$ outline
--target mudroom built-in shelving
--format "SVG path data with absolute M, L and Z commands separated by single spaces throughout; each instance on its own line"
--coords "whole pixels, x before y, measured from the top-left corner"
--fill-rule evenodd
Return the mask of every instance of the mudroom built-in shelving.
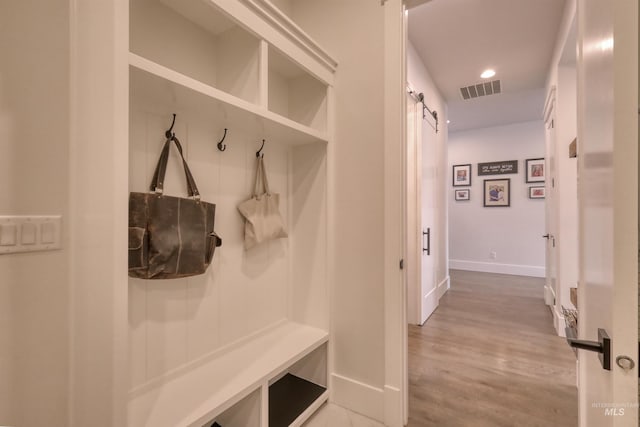
M 269 110 L 303 125 L 316 130 L 326 129 L 327 121 L 327 89 L 325 85 L 307 73 L 273 47 L 269 45 L 268 92 Z
M 129 358 L 130 374 L 128 416 L 129 426 L 209 426 L 215 422 L 224 427 L 281 427 L 281 422 L 298 427 L 329 397 L 330 323 L 328 195 L 332 153 L 331 99 L 335 61 L 267 0 L 130 0 L 129 105 L 129 191 L 147 191 L 166 131 L 176 113 L 174 132 L 180 140 L 203 200 L 216 204 L 215 230 L 223 238 L 223 246 L 216 250 L 213 262 L 204 275 L 175 280 L 149 281 L 129 278 Z M 280 209 L 289 235 L 247 251 L 243 248 L 243 220 L 236 207 L 250 196 L 254 181 L 256 153 L 261 144 L 272 191 L 280 193 Z M 168 166 L 165 194 L 184 196 L 187 190 L 175 155 Z M 275 416 L 280 402 L 301 397 L 293 412 Z M 216 143 L 225 135 L 225 151 L 218 150 Z

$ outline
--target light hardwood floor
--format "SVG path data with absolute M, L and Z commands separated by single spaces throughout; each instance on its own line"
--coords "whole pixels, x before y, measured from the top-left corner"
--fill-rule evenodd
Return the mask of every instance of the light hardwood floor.
M 550 311 L 543 303 L 543 279 L 473 272 L 451 271 L 451 288 L 441 300 L 438 308 L 423 327 L 409 326 L 409 370 L 410 396 L 409 427 L 446 426 L 485 426 L 489 427 L 518 426 L 568 427 L 577 425 L 577 393 L 575 373 L 575 356 L 564 340 L 555 334 Z

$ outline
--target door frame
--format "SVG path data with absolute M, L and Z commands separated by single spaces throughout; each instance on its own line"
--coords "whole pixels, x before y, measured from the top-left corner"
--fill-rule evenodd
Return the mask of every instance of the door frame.
M 129 6 L 126 0 L 98 2 L 91 0 L 71 0 L 69 9 L 71 58 L 69 69 L 71 88 L 71 134 L 69 146 L 69 176 L 70 200 L 68 225 L 70 260 L 70 311 L 69 324 L 71 340 L 69 349 L 70 367 L 68 414 L 70 426 L 95 425 L 98 418 L 100 425 L 127 426 L 128 374 L 128 322 L 127 318 L 128 296 L 127 256 L 121 248 L 127 248 L 128 208 L 128 195 L 129 93 Z
M 555 250 L 557 233 L 557 202 L 555 190 L 556 186 L 556 158 L 557 152 L 556 147 L 557 141 L 555 128 L 557 87 L 553 85 L 549 91 L 544 109 L 543 118 L 545 129 L 545 165 L 547 177 L 545 184 L 547 196 L 545 200 L 545 232 L 547 237 L 545 244 L 545 276 L 544 301 L 550 308 L 553 315 L 554 327 L 559 335 L 564 336 L 564 319 L 558 308 L 557 270 L 558 266 L 558 258 Z

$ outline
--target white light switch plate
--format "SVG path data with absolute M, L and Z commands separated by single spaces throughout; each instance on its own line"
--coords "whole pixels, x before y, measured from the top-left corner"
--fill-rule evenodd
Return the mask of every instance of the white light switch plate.
M 0 246 L 13 246 L 17 245 L 17 228 L 15 224 L 0 224 Z
M 0 216 L 0 242 L 4 243 L 0 247 L 0 255 L 5 254 L 23 252 L 31 252 L 55 250 L 61 248 L 61 226 L 62 218 L 58 215 L 53 216 Z

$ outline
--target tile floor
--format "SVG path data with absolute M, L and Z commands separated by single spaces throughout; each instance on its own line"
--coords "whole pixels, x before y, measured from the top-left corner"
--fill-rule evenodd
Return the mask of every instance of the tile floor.
M 304 427 L 384 427 L 383 424 L 341 407 L 330 403 L 327 403 L 320 408 L 304 425 Z

